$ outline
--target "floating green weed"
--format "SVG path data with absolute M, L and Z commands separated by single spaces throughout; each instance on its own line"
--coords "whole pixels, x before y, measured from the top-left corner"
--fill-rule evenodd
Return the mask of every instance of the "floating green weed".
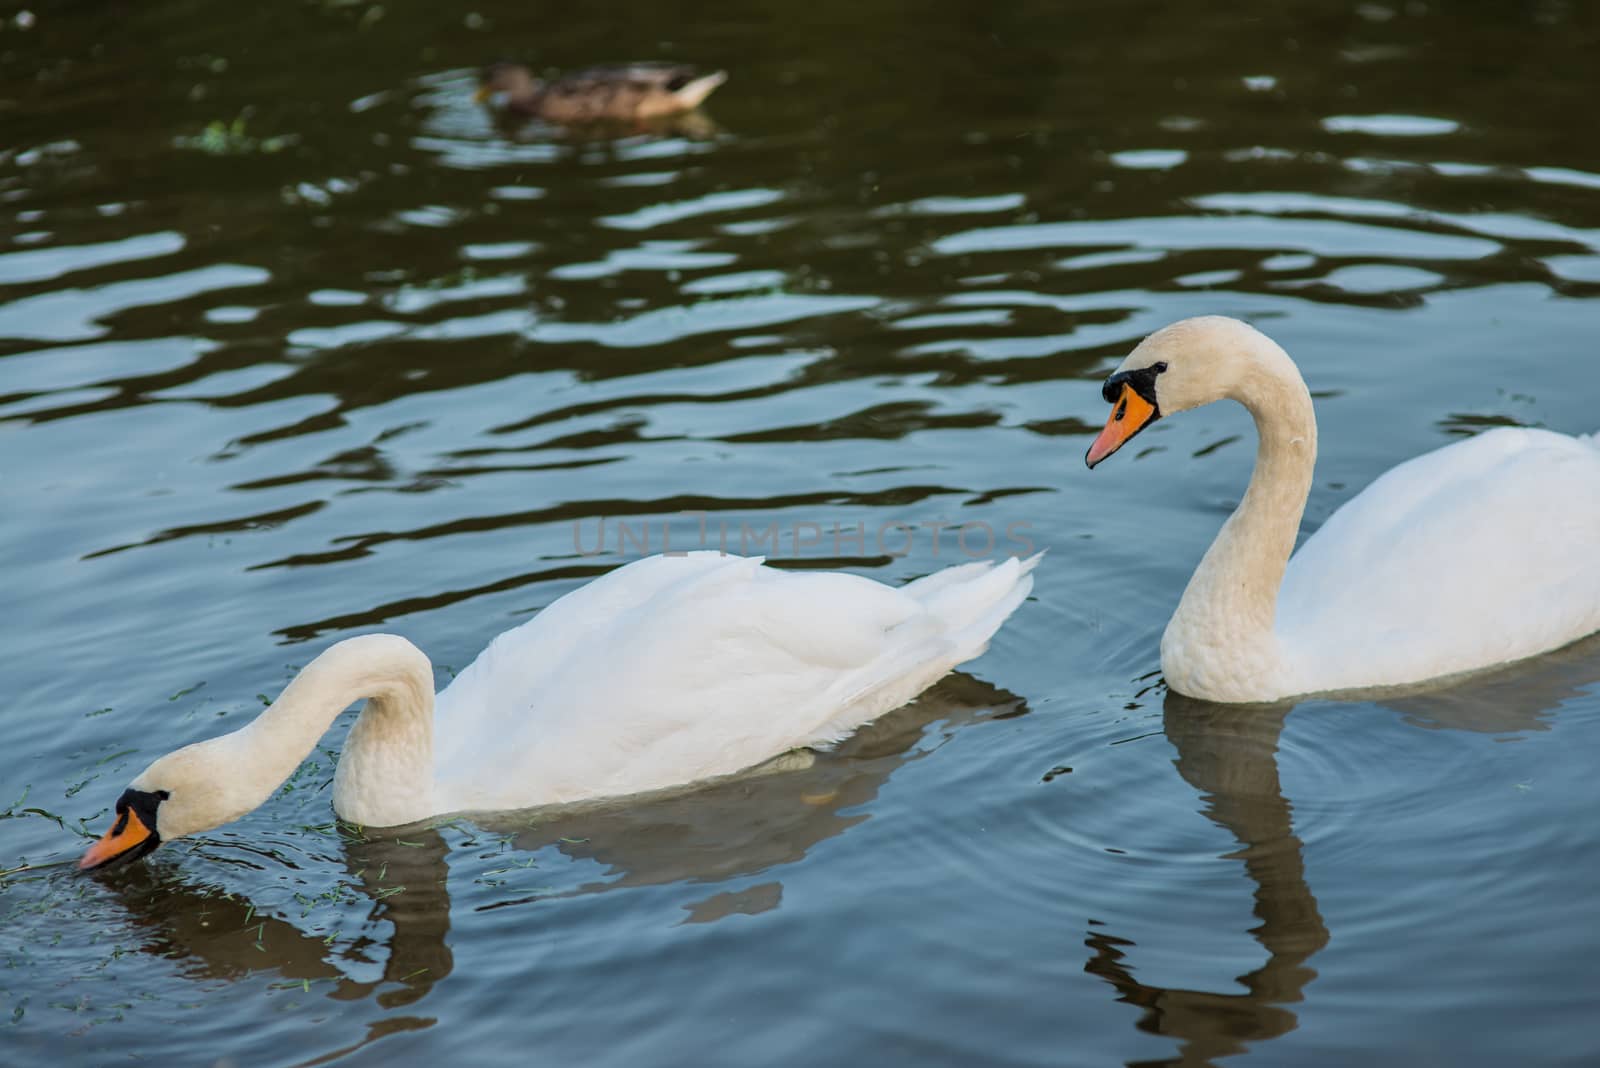
M 358 899 L 358 895 L 345 883 L 337 882 L 325 890 L 315 895 L 296 892 L 291 896 L 302 906 L 301 917 L 305 917 L 318 907 L 324 905 L 338 906 L 352 903 Z
M 22 794 L 7 809 L 0 813 L 0 818 L 10 818 L 15 814 L 18 807 L 23 804 L 31 790 L 31 783 L 24 787 Z
M 473 881 L 479 884 L 495 888 L 508 885 L 510 880 L 497 877 L 531 869 L 536 866 L 536 858 L 530 857 L 499 868 L 486 870 Z M 546 887 L 540 891 L 551 889 Z
M 65 817 L 43 808 L 34 806 L 22 807 L 32 788 L 30 784 L 25 787 L 21 796 L 0 813 L 0 820 L 16 818 L 36 817 L 50 820 L 63 829 L 87 838 L 94 838 L 98 836 L 87 828 L 85 820 L 79 819 L 76 826 L 69 825 Z M 74 793 L 94 777 L 90 780 L 86 780 L 73 789 Z M 96 812 L 90 819 L 98 819 L 101 813 Z
M 363 825 L 349 822 L 341 819 L 336 819 L 336 825 L 340 836 L 349 842 L 358 844 L 370 841 Z
M 293 989 L 299 989 L 306 993 L 310 993 L 312 980 L 310 979 L 301 979 L 299 980 L 284 980 L 271 983 L 268 988 L 276 990 Z
M 258 137 L 247 132 L 247 113 L 242 113 L 230 121 L 213 119 L 199 135 L 176 138 L 174 143 L 181 148 L 188 148 L 219 156 L 276 153 L 293 144 L 298 139 L 293 135 Z

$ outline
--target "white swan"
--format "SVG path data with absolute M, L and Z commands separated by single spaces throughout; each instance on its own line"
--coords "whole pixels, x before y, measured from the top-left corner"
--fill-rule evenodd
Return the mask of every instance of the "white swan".
M 825 746 L 915 696 L 957 665 L 982 653 L 992 635 L 1029 593 L 1037 557 L 950 567 L 896 589 L 849 573 L 774 571 L 758 559 L 696 552 L 634 561 L 559 599 L 528 622 L 500 635 L 435 698 L 430 660 L 406 639 L 381 633 L 345 639 L 315 658 L 255 720 L 230 734 L 186 746 L 153 762 L 117 801 L 115 823 L 79 862 L 84 869 L 145 854 L 161 842 L 212 828 L 256 809 L 296 769 L 340 712 L 359 699 L 368 699 L 345 742 L 333 782 L 333 807 L 342 818 L 360 824 L 391 827 L 450 812 L 501 810 L 654 790 L 743 770 L 794 747 Z
M 1161 665 L 1170 688 L 1192 696 L 1223 702 L 1265 701 L 1309 693 L 1416 683 L 1533 656 L 1600 630 L 1600 441 L 1534 429 L 1498 428 L 1425 454 L 1391 469 L 1341 508 L 1290 557 L 1311 483 L 1317 439 L 1312 399 L 1295 365 L 1279 345 L 1241 321 L 1203 316 L 1168 325 L 1140 343 L 1103 386 L 1112 414 L 1085 456 L 1091 469 L 1157 418 L 1227 397 L 1241 402 L 1254 416 L 1260 443 L 1250 486 L 1197 568 L 1161 640 Z

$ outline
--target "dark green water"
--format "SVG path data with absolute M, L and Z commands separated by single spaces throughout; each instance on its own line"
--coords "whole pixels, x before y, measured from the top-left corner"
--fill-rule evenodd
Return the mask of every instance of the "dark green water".
M 1098 382 L 1143 333 L 1191 313 L 1250 317 L 1296 355 L 1318 399 L 1322 450 L 1308 527 L 1397 461 L 1492 424 L 1599 430 L 1600 146 L 1592 132 L 1600 20 L 1586 4 L 744 4 L 723 13 L 618 5 L 45 4 L 0 30 L 0 732 L 0 871 L 0 938 L 0 1038 L 6 1063 L 629 1065 L 1592 1065 L 1598 1060 L 1600 645 L 1407 700 L 1228 710 L 1164 694 L 1156 642 L 1189 573 L 1242 489 L 1254 454 L 1248 417 L 1232 408 L 1165 422 L 1091 476 L 1081 455 L 1105 414 Z M 379 627 L 407 634 L 444 667 L 462 667 L 490 637 L 619 562 L 619 523 L 689 543 L 729 530 L 780 528 L 779 556 L 901 581 L 962 557 L 947 525 L 1016 532 L 1051 552 L 1026 603 L 981 661 L 810 767 L 645 804 L 351 841 L 333 828 L 328 785 L 347 716 L 280 796 L 247 818 L 102 878 L 70 865 L 129 778 L 161 752 L 241 724 L 309 658 L 336 638 Z M 499 132 L 470 101 L 476 67 L 506 53 L 553 65 L 670 57 L 732 72 L 707 109 L 717 129 L 579 140 L 545 129 Z

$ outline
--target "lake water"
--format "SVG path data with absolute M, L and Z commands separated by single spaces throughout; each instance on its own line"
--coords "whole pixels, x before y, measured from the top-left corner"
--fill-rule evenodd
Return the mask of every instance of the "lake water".
M 1158 638 L 1188 575 L 1245 485 L 1255 449 L 1249 419 L 1235 406 L 1164 422 L 1092 475 L 1081 456 L 1105 415 L 1099 381 L 1145 332 L 1192 313 L 1249 317 L 1297 357 L 1317 398 L 1322 448 L 1306 529 L 1397 461 L 1496 424 L 1600 430 L 1600 151 L 1592 121 L 1600 21 L 1586 5 L 1285 2 L 1224 12 L 1200 4 L 750 3 L 701 19 L 643 5 L 398 5 L 319 0 L 293 5 L 46 5 L 0 29 L 0 679 L 0 963 L 0 1037 L 6 1063 L 626 1065 L 1592 1065 L 1600 1062 L 1600 642 L 1439 691 L 1383 700 L 1232 709 L 1181 699 L 1160 685 Z M 1049 547 L 1036 589 L 983 659 L 810 765 L 645 802 L 355 837 L 334 826 L 327 788 L 349 713 L 278 796 L 249 817 L 99 877 L 72 866 L 128 779 L 161 752 L 242 725 L 306 661 L 339 637 L 381 628 L 410 636 L 448 677 L 494 635 L 670 533 L 675 549 L 715 540 L 779 527 L 778 560 L 904 582 L 972 552 Z M 578 140 L 549 129 L 498 130 L 470 101 L 477 66 L 507 53 L 554 65 L 668 57 L 731 70 L 702 124 Z

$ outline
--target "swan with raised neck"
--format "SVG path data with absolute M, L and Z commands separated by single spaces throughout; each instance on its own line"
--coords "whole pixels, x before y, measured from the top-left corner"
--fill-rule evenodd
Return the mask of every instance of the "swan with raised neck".
M 1558 648 L 1600 628 L 1600 451 L 1592 440 L 1532 429 L 1498 428 L 1419 456 L 1389 471 L 1337 511 L 1290 559 L 1310 489 L 1317 452 L 1317 428 L 1310 393 L 1296 365 L 1277 343 L 1249 325 L 1220 315 L 1178 321 L 1146 337 L 1111 375 L 1102 391 L 1113 412 L 1085 458 L 1091 469 L 1157 419 L 1223 399 L 1237 400 L 1251 413 L 1259 438 L 1255 467 L 1245 494 L 1198 565 L 1162 637 L 1161 662 L 1169 687 L 1188 695 L 1224 702 L 1270 701 L 1306 693 L 1411 684 L 1487 667 Z M 1562 514 L 1549 522 L 1552 503 Z

